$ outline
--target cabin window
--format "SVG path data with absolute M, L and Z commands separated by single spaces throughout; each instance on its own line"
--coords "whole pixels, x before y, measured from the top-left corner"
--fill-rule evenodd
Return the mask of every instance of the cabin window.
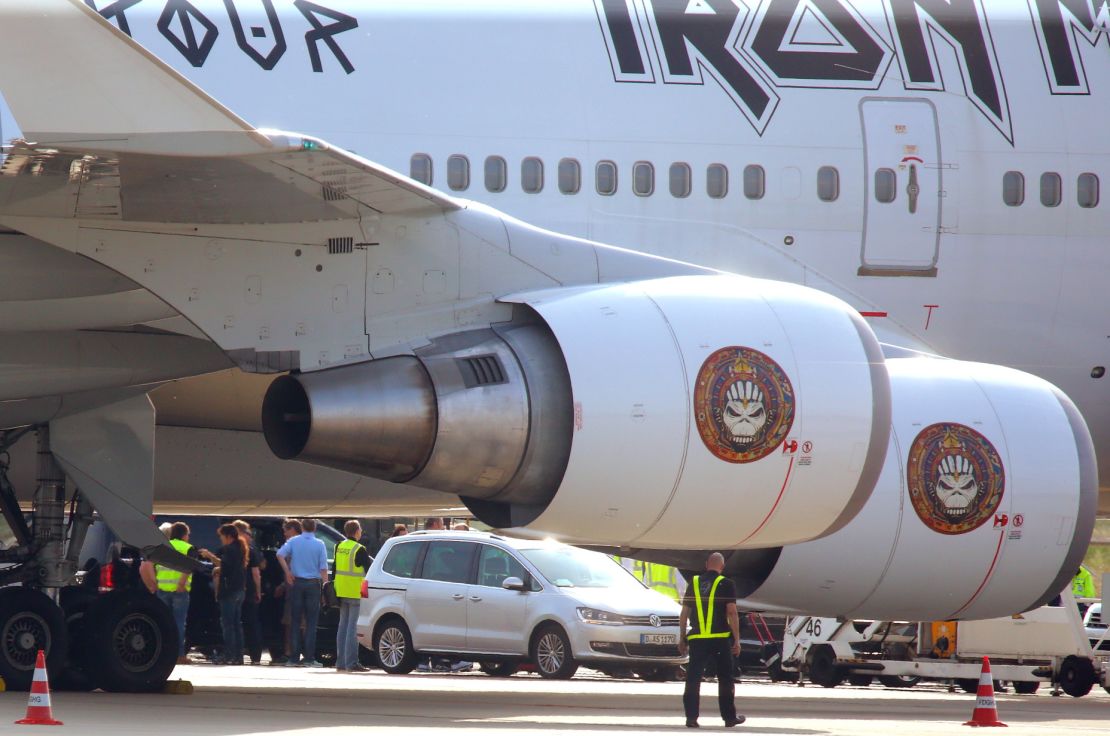
M 1006 205 L 1012 207 L 1022 206 L 1025 196 L 1025 181 L 1024 176 L 1021 172 L 1015 171 L 1007 171 L 1003 177 L 1003 200 Z
M 832 202 L 837 200 L 839 196 L 839 175 L 838 170 L 834 167 L 828 166 L 824 166 L 818 169 L 817 178 L 817 193 L 820 200 L 826 202 Z
M 653 165 L 650 162 L 640 161 L 634 164 L 633 169 L 633 191 L 637 196 L 646 197 L 653 194 L 655 184 L 654 180 L 655 174 Z
M 890 203 L 895 201 L 897 194 L 897 176 L 894 170 L 887 168 L 881 168 L 875 171 L 874 180 L 874 188 L 876 200 L 881 203 Z
M 1046 207 L 1055 207 L 1061 204 L 1062 198 L 1062 180 L 1059 174 L 1054 172 L 1046 172 L 1042 174 L 1040 181 L 1040 199 L 1042 204 Z
M 449 188 L 455 191 L 464 191 L 469 187 L 470 181 L 470 163 L 468 157 L 461 155 L 453 155 L 448 157 L 447 162 L 447 180 Z
M 747 199 L 754 200 L 759 200 L 763 198 L 765 194 L 765 172 L 762 166 L 756 165 L 749 165 L 745 167 L 743 174 L 743 180 L 744 194 Z
M 507 163 L 505 159 L 499 156 L 491 156 L 486 158 L 484 168 L 485 185 L 487 190 L 495 193 L 504 191 L 507 186 Z
M 542 160 L 536 157 L 528 157 L 522 160 L 521 171 L 521 184 L 524 192 L 533 194 L 541 192 L 544 185 L 544 168 Z
M 1093 208 L 1098 206 L 1100 194 L 1100 184 L 1098 176 L 1092 173 L 1084 173 L 1079 175 L 1077 182 L 1077 195 L 1078 203 L 1081 208 Z
M 687 163 L 677 162 L 671 165 L 669 172 L 669 186 L 672 196 L 679 198 L 685 198 L 690 195 L 692 187 L 692 173 L 691 168 Z
M 431 157 L 428 154 L 418 153 L 412 156 L 410 160 L 410 177 L 415 180 L 426 185 L 431 186 L 433 182 L 433 166 Z
M 558 184 L 560 192 L 564 194 L 576 194 L 580 191 L 581 183 L 581 169 L 580 164 L 576 159 L 568 158 L 564 158 L 559 162 L 558 169 Z
M 600 194 L 606 196 L 610 196 L 616 193 L 618 185 L 618 172 L 616 164 L 611 161 L 599 161 L 596 167 L 595 176 L 596 191 Z
M 706 178 L 706 183 L 707 193 L 710 198 L 721 199 L 727 196 L 728 190 L 728 170 L 726 166 L 722 164 L 712 164 L 707 167 Z

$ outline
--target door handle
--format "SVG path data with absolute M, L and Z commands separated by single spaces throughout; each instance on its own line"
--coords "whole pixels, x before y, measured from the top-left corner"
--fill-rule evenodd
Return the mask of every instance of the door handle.
M 469 597 L 471 601 L 475 601 L 477 602 L 482 600 L 481 596 L 473 595 Z
M 452 594 L 452 598 L 455 600 L 462 600 L 464 597 L 464 595 L 460 593 Z

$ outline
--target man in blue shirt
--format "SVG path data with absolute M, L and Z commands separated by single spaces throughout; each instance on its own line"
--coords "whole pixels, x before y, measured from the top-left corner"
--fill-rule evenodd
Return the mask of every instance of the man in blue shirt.
M 328 564 L 325 544 L 315 536 L 316 522 L 312 519 L 306 519 L 299 525 L 304 529 L 301 533 L 288 539 L 277 553 L 277 559 L 284 572 L 290 598 L 292 645 L 287 666 L 323 667 L 315 660 L 316 642 L 316 631 L 319 614 L 322 585 L 328 578 Z M 291 520 L 285 523 L 286 529 L 296 529 L 297 525 Z M 303 636 L 301 627 L 302 619 L 304 627 Z

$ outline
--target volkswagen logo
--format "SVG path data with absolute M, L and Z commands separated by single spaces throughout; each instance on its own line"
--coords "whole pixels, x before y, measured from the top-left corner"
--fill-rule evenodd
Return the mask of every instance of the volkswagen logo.
M 655 614 L 651 614 L 649 617 L 649 622 L 651 626 L 657 628 L 661 626 L 661 620 L 659 616 Z

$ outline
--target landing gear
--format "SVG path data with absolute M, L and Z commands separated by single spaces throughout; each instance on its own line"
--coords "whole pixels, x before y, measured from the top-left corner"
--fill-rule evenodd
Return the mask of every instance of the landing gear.
M 169 609 L 146 591 L 121 590 L 99 596 L 91 603 L 85 616 L 85 637 L 88 671 L 94 671 L 91 666 L 95 663 L 95 680 L 98 687 L 111 692 L 154 692 L 161 689 L 175 666 L 178 649 L 178 636 L 176 626 Z
M 7 475 L 6 450 L 28 430 L 0 432 L 0 537 L 13 541 L 0 550 L 0 674 L 10 689 L 27 690 L 31 685 L 38 651 L 45 652 L 47 671 L 59 689 L 91 690 L 97 687 L 120 692 L 147 692 L 160 689 L 174 667 L 177 653 L 177 631 L 169 609 L 144 590 L 117 591 L 99 596 L 93 588 L 75 587 L 77 562 L 93 513 L 92 505 L 79 490 L 67 497 L 66 477 L 51 449 L 51 428 L 44 426 L 35 429 L 38 441 L 37 484 L 28 525 Z M 152 537 L 160 537 L 151 524 Z
M 32 681 L 38 650 L 45 651 L 48 671 L 52 674 L 60 673 L 66 657 L 67 641 L 65 622 L 61 609 L 45 594 L 28 588 L 12 587 L 0 591 L 0 673 L 9 688 L 16 690 L 28 690 Z
M 87 692 L 97 688 L 93 677 L 94 667 L 90 669 L 87 651 L 86 616 L 89 606 L 96 596 L 92 593 L 80 587 L 68 587 L 61 590 L 60 601 L 65 620 L 67 636 L 69 643 L 66 660 L 59 676 L 50 678 L 52 688 L 63 691 Z

